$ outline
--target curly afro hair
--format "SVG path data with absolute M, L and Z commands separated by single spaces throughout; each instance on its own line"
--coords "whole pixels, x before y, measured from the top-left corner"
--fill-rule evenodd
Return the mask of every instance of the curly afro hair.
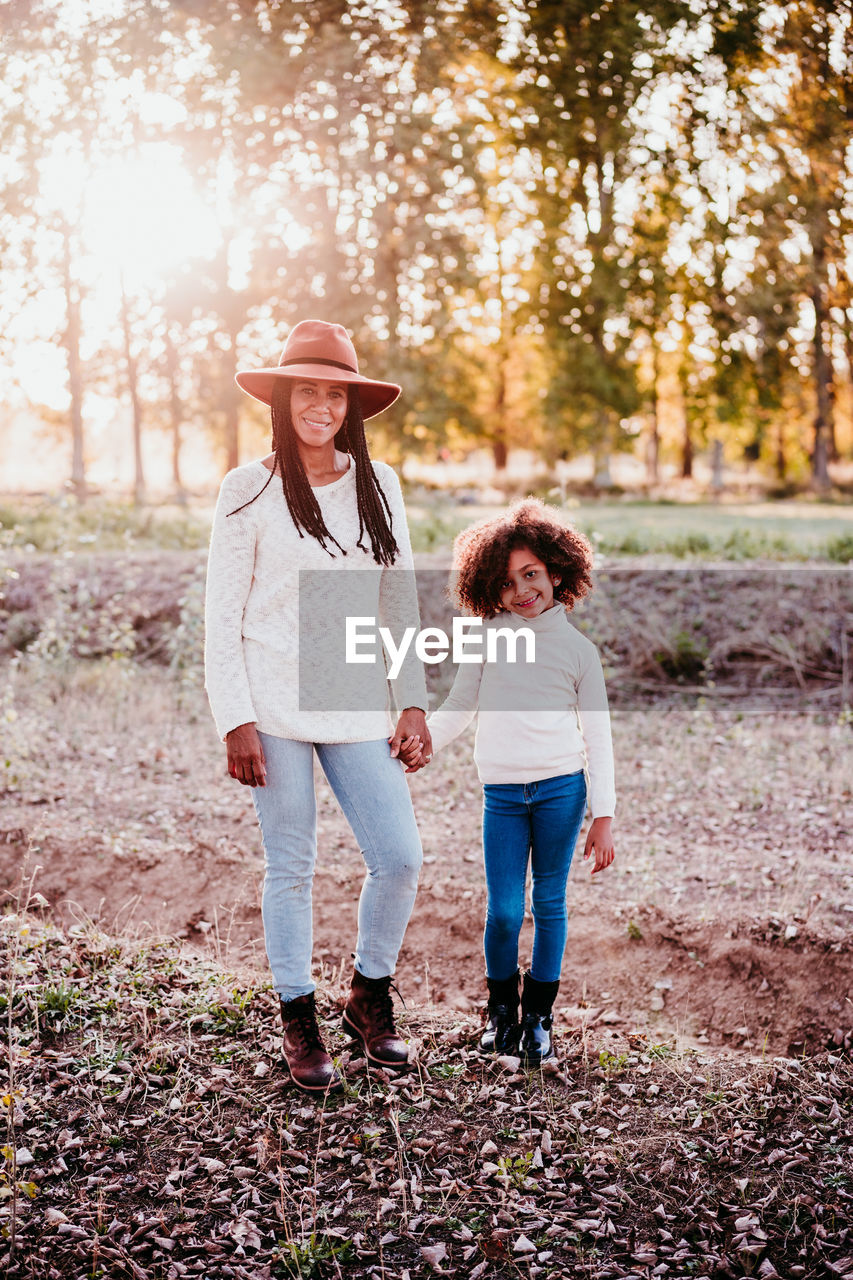
M 481 618 L 492 618 L 502 611 L 500 596 L 511 552 L 521 547 L 529 549 L 560 581 L 554 589 L 554 597 L 568 608 L 592 591 L 593 550 L 583 535 L 562 523 L 556 510 L 533 498 L 527 498 L 513 504 L 502 516 L 478 523 L 461 532 L 454 541 L 454 567 L 456 574 L 452 592 L 455 603 Z

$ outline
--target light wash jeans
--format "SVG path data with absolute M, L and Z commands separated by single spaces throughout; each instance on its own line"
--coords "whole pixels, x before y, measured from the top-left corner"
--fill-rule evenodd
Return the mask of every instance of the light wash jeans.
M 502 982 L 518 969 L 518 940 L 524 916 L 526 875 L 530 860 L 532 875 L 531 907 L 534 920 L 534 936 L 531 969 L 532 977 L 541 982 L 558 982 L 567 938 L 566 885 L 573 854 L 586 807 L 586 783 L 583 771 L 526 784 L 489 784 L 484 786 L 483 839 L 488 901 L 484 940 L 487 976 Z
M 312 991 L 312 886 L 317 853 L 313 758 L 315 750 L 324 772 L 360 846 L 367 870 L 359 901 L 355 965 L 368 979 L 392 975 L 415 900 L 422 850 L 404 770 L 384 739 L 353 743 L 311 743 L 261 734 L 267 773 L 266 786 L 252 789 L 266 857 L 262 907 L 266 947 L 276 992 L 286 1001 Z

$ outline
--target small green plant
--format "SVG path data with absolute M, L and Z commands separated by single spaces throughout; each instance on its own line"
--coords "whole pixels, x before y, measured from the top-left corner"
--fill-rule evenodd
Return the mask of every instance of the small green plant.
M 76 991 L 61 982 L 57 985 L 44 987 L 39 994 L 36 1007 L 42 1020 L 53 1029 L 58 1029 L 67 1021 L 72 1007 L 77 997 Z
M 654 658 L 666 675 L 677 681 L 697 681 L 702 679 L 706 672 L 706 665 L 709 652 L 708 644 L 703 635 L 695 635 L 680 629 L 672 638 L 666 646 L 655 651 Z
M 653 1043 L 647 1046 L 645 1050 L 646 1054 L 653 1059 L 664 1060 L 674 1054 L 675 1050 L 673 1046 L 669 1044 L 661 1042 L 662 1043 Z
M 641 930 L 634 920 L 629 920 L 626 931 L 630 941 L 639 941 L 643 939 L 643 934 Z
M 853 533 L 844 533 L 828 539 L 826 546 L 826 555 L 828 559 L 840 563 L 850 563 L 853 559 Z
M 712 541 L 707 534 L 697 531 L 691 531 L 666 541 L 665 548 L 669 554 L 679 557 L 708 554 L 712 549 Z
M 599 1065 L 608 1077 L 612 1075 L 621 1073 L 627 1065 L 629 1060 L 629 1055 L 626 1053 L 615 1054 L 608 1050 L 602 1049 L 599 1054 Z
M 469 1229 L 475 1236 L 480 1234 L 485 1227 L 489 1216 L 488 1211 L 483 1209 L 476 1209 L 459 1216 L 452 1216 L 447 1219 L 446 1224 L 447 1228 L 455 1233 L 465 1228 Z
M 465 1071 L 465 1064 L 442 1063 L 430 1068 L 430 1075 L 435 1078 L 445 1080 L 452 1079 Z
M 367 1155 L 373 1154 L 379 1150 L 381 1143 L 382 1130 L 374 1129 L 367 1129 L 354 1135 L 353 1140 L 354 1144 L 361 1153 Z
M 255 992 L 251 989 L 244 991 L 233 989 L 230 1000 L 221 1000 L 208 1008 L 206 1021 L 205 1025 L 210 1025 L 218 1032 L 235 1034 L 243 1029 L 247 1020 L 247 1010 Z
M 274 1274 L 284 1277 L 291 1277 L 295 1280 L 318 1280 L 336 1271 L 353 1260 L 354 1253 L 352 1242 L 313 1231 L 309 1236 L 301 1241 L 291 1240 L 279 1240 L 272 1256 Z
M 498 1164 L 498 1177 L 519 1190 L 525 1189 L 532 1163 L 532 1153 L 513 1157 L 499 1157 Z

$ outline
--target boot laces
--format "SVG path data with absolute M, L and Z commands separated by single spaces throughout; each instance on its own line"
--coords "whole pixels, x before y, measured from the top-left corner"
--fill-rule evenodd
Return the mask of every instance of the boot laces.
M 369 1004 L 377 1027 L 380 1031 L 396 1034 L 391 993 L 392 988 L 405 1005 L 398 989 L 389 977 L 388 979 L 379 979 L 371 981 L 368 993 Z
M 322 1041 L 313 1004 L 307 1003 L 298 1005 L 288 1011 L 288 1019 L 289 1029 L 299 1037 L 306 1052 L 323 1048 Z

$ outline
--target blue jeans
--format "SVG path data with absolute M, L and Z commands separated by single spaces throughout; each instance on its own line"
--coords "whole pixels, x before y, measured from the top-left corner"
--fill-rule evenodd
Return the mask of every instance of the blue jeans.
M 355 965 L 365 977 L 376 978 L 392 974 L 415 900 L 422 850 L 404 770 L 384 739 L 357 743 L 311 743 L 260 734 L 268 771 L 266 786 L 252 789 L 265 852 L 265 873 L 262 908 L 266 947 L 276 992 L 287 1001 L 315 990 L 311 975 L 312 940 L 312 886 L 317 853 L 313 758 L 315 750 L 331 787 L 359 843 L 367 870 L 359 901 Z
M 484 941 L 487 977 L 502 981 L 518 971 L 518 941 L 525 910 L 525 891 L 528 859 L 532 868 L 532 911 L 534 919 L 534 941 L 531 968 L 532 978 L 542 982 L 559 981 L 567 936 L 566 884 L 573 854 L 586 806 L 586 783 L 583 771 L 525 784 L 484 784 L 483 839 L 488 902 Z

